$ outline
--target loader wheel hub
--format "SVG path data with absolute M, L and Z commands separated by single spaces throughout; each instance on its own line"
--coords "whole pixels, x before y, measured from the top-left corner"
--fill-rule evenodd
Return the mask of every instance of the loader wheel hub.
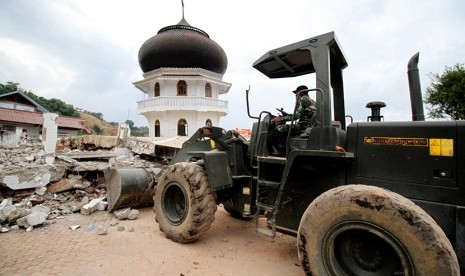
M 340 274 L 359 275 L 363 274 L 368 275 L 404 275 L 402 266 L 410 263 L 408 255 L 402 247 L 392 236 L 387 233 L 382 231 L 371 225 L 363 223 L 344 223 L 334 227 L 327 237 L 324 251 L 329 252 L 334 252 L 334 256 L 326 255 L 325 257 L 326 261 L 336 274 Z
M 359 266 L 369 271 L 374 271 L 380 267 L 384 261 L 383 256 L 381 250 L 377 245 L 379 241 L 371 241 L 376 237 L 369 236 L 362 239 L 354 240 L 349 240 L 349 246 L 353 260 Z
M 186 192 L 184 188 L 180 184 L 176 182 L 171 182 L 166 188 L 163 194 L 162 207 L 164 211 L 164 215 L 170 223 L 174 225 L 178 225 L 182 223 L 186 217 L 188 211 L 187 206 L 188 206 Z

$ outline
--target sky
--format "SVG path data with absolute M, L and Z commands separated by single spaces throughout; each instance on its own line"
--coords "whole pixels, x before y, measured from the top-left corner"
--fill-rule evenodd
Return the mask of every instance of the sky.
M 247 117 L 245 91 L 250 86 L 250 108 L 253 116 L 264 110 L 276 113 L 275 107 L 291 111 L 295 99 L 291 91 L 300 85 L 315 86 L 314 74 L 284 79 L 269 79 L 251 66 L 255 61 L 270 50 L 328 32 L 334 31 L 348 62 L 348 67 L 343 70 L 346 112 L 357 121 L 365 121 L 370 112 L 365 106 L 370 101 L 383 101 L 387 105 L 381 112 L 386 121 L 409 121 L 411 117 L 407 72 L 407 64 L 411 56 L 420 51 L 419 69 L 423 95 L 431 81 L 431 73 L 443 73 L 446 67 L 465 62 L 465 0 L 354 0 L 350 1 L 318 0 L 239 0 L 231 1 L 209 0 L 184 0 L 186 20 L 193 26 L 203 30 L 222 47 L 228 58 L 228 68 L 222 80 L 232 84 L 228 93 L 219 97 L 229 102 L 229 114 L 221 119 L 220 126 L 226 129 L 251 128 L 253 120 Z M 115 122 L 134 121 L 136 126 L 147 126 L 147 120 L 137 113 L 137 102 L 146 98 L 145 94 L 133 86 L 133 82 L 144 79 L 138 61 L 138 52 L 142 44 L 164 27 L 177 24 L 182 18 L 181 0 L 174 0 L 0 0 L 0 83 L 15 82 L 23 89 L 47 98 L 58 98 L 75 107 L 94 112 L 102 112 L 105 120 Z

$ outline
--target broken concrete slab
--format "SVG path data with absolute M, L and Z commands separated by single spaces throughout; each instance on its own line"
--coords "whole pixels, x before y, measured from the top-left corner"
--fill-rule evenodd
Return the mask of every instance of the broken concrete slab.
M 103 148 L 108 149 L 112 148 L 118 145 L 118 140 L 116 136 L 91 135 L 83 135 L 79 136 L 70 137 L 64 141 L 61 142 L 65 144 L 62 146 L 65 146 L 77 149 L 89 149 L 87 148 L 94 149 Z
M 179 149 L 181 148 L 183 143 L 191 137 L 185 136 L 178 136 L 176 137 L 167 138 L 165 137 L 130 137 L 126 143 L 126 147 L 130 148 L 134 153 L 148 155 L 161 158 L 164 157 L 168 158 L 172 158 Z
M 43 205 L 36 205 L 31 208 L 31 213 L 38 213 L 46 217 L 51 213 L 51 209 L 47 206 Z
M 30 226 L 34 226 L 39 225 L 45 222 L 50 214 L 51 212 L 50 208 L 46 206 L 42 205 L 37 205 L 32 207 L 29 211 L 30 213 L 20 218 L 16 221 L 17 225 L 25 228 L 29 228 Z
M 34 213 L 18 219 L 17 221 L 17 225 L 21 227 L 28 228 L 31 226 L 34 226 L 39 225 L 45 222 L 47 220 L 40 214 L 38 213 Z
M 4 183 L 8 188 L 15 190 L 36 188 L 45 186 L 49 183 L 58 181 L 65 177 L 67 167 L 62 165 L 46 166 L 42 166 L 38 165 L 30 166 L 29 165 L 25 166 L 15 165 L 17 166 L 11 166 L 3 170 L 0 170 L 0 182 Z
M 6 184 L 9 188 L 14 190 L 27 189 L 33 188 L 42 187 L 46 185 L 50 182 L 51 174 L 49 173 L 42 173 L 44 174 L 39 174 L 35 175 L 32 179 L 28 180 L 21 180 L 24 179 L 24 174 L 18 175 L 5 175 L 2 182 Z

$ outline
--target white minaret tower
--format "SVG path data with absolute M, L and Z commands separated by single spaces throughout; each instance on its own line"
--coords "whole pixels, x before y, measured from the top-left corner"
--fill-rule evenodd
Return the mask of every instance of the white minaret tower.
M 184 17 L 183 9 L 183 18 L 178 24 L 161 28 L 157 34 L 146 41 L 139 50 L 139 63 L 143 73 L 143 79 L 132 83 L 145 94 L 148 98 L 138 102 L 138 112 L 147 118 L 149 126 L 149 137 L 158 137 L 190 136 L 199 128 L 207 124 L 218 125 L 221 117 L 228 113 L 228 102 L 219 99 L 219 95 L 227 93 L 231 87 L 230 83 L 222 81 L 223 76 L 227 67 L 227 57 L 224 51 L 217 43 L 210 39 L 208 34 L 202 30 L 188 24 Z

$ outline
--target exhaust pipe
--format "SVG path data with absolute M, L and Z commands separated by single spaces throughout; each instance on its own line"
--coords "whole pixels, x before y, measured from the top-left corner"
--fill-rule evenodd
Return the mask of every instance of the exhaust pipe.
M 412 114 L 412 121 L 424 121 L 425 119 L 424 115 L 423 102 L 420 82 L 418 66 L 419 58 L 419 52 L 412 56 L 408 63 L 408 75 L 410 94 Z

